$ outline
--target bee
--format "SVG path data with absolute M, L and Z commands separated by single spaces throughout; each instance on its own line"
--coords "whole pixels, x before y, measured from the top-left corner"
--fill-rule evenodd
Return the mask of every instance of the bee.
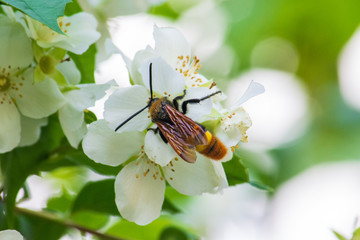
M 148 108 L 152 122 L 153 122 L 157 125 L 156 129 L 148 128 L 156 133 L 159 133 L 160 136 L 165 143 L 169 143 L 174 150 L 185 162 L 193 163 L 197 160 L 196 151 L 214 160 L 221 160 L 227 153 L 228 149 L 215 135 L 210 132 L 203 126 L 197 123 L 185 115 L 187 111 L 187 104 L 196 104 L 217 94 L 221 93 L 221 90 L 204 97 L 196 99 L 189 99 L 182 102 L 180 113 L 178 101 L 185 97 L 186 91 L 185 89 L 183 95 L 175 97 L 171 102 L 167 97 L 157 98 L 153 98 L 152 81 L 152 63 L 149 64 L 149 72 L 150 100 L 147 105 L 132 115 L 119 125 L 115 130 L 116 131 L 133 118 L 144 110 Z

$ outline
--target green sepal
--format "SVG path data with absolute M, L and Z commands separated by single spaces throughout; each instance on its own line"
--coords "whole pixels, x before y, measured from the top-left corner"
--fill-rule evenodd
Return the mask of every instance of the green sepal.
M 67 92 L 68 91 L 77 90 L 81 89 L 77 86 L 75 85 L 68 85 L 64 86 L 59 86 L 60 91 L 63 93 Z
M 84 112 L 84 119 L 86 124 L 89 124 L 97 120 L 97 118 L 95 114 L 93 112 L 86 109 Z
M 348 240 L 348 239 L 344 237 L 344 236 L 339 233 L 335 231 L 333 231 L 333 232 L 339 240 Z
M 34 80 L 33 80 L 35 84 L 43 81 L 44 79 L 45 81 L 46 76 L 43 72 L 40 67 L 40 65 L 36 65 L 35 69 L 34 70 Z
M 32 48 L 33 52 L 36 62 L 40 62 L 41 57 L 45 55 L 45 50 L 39 46 L 38 45 L 36 42 L 37 41 L 32 41 Z
M 59 70 L 55 68 L 54 72 L 49 75 L 52 79 L 54 79 L 59 86 L 64 86 L 68 85 L 68 83 L 64 76 L 63 75 Z
M 67 51 L 63 49 L 59 48 L 52 48 L 48 53 L 48 55 L 53 57 L 54 58 L 58 60 L 63 60 L 66 55 Z M 59 62 L 60 64 L 60 61 Z

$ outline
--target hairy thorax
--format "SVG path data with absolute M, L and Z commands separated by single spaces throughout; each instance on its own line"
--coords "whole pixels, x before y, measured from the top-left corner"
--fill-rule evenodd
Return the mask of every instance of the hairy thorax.
M 170 117 L 169 116 L 166 110 L 166 105 L 171 105 L 169 106 L 174 107 L 171 101 L 170 101 L 165 97 L 164 97 L 160 99 L 154 99 L 150 105 L 149 109 L 151 120 L 156 123 L 160 121 L 165 122 L 171 123 Z

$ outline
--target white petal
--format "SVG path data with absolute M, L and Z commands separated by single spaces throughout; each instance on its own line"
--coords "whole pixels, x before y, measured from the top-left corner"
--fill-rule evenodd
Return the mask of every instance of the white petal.
M 20 233 L 18 231 L 14 230 L 2 230 L 4 231 L 0 231 L 0 239 L 3 240 L 22 240 L 24 239 Z
M 14 103 L 9 97 L 6 97 L 2 94 L 0 94 L 0 124 L 1 122 L 0 131 L 0 153 L 8 152 L 17 146 L 20 140 L 20 129 L 21 131 L 20 125 L 20 115 Z
M 219 175 L 220 170 L 217 168 L 222 168 L 221 164 L 213 164 L 211 160 L 199 154 L 195 163 L 190 163 L 186 162 L 180 158 L 177 158 L 178 160 L 171 161 L 169 165 L 163 168 L 164 175 L 170 185 L 174 188 L 179 192 L 186 195 L 197 195 L 201 194 L 205 192 L 212 192 L 224 185 L 224 181 L 223 176 Z
M 31 41 L 26 34 L 23 27 L 18 23 L 13 22 L 7 16 L 0 15 L 0 45 L 3 47 L 0 47 L 0 67 L 8 67 L 8 66 L 21 68 L 31 64 L 33 56 L 32 51 Z
M 176 153 L 169 144 L 164 143 L 164 142 L 159 135 L 160 134 L 156 134 L 152 131 L 148 131 L 145 137 L 145 143 L 144 148 L 145 152 L 149 158 L 149 159 L 158 164 L 161 166 L 163 166 L 167 165 L 170 161 L 176 157 L 178 157 Z
M 62 128 L 65 135 L 69 142 L 72 147 L 77 148 L 79 144 L 87 132 L 87 128 L 85 122 L 83 122 L 81 126 L 79 128 L 75 129 L 69 129 L 66 125 L 62 125 Z
M 22 115 L 21 116 L 21 139 L 19 145 L 20 147 L 24 146 L 28 146 L 33 144 L 37 142 L 39 140 L 41 132 L 41 127 L 46 126 L 48 122 L 47 118 L 38 119 L 34 119 L 26 117 Z
M 190 46 L 184 36 L 176 28 L 166 27 L 160 28 L 154 25 L 154 33 L 153 33 L 155 41 L 155 51 L 169 64 L 173 67 L 175 67 L 177 63 L 179 56 L 190 56 L 191 51 Z
M 159 57 L 156 57 L 145 63 L 140 67 L 139 71 L 142 76 L 144 85 L 150 90 L 149 80 L 150 82 L 150 73 L 149 75 L 150 67 L 150 63 L 152 63 L 152 83 L 153 91 L 157 93 L 161 96 L 167 95 L 171 95 L 173 97 L 181 94 L 185 88 L 185 83 L 183 78 L 181 74 L 177 72 L 169 65 L 165 61 Z
M 116 81 L 115 83 L 114 79 L 103 84 L 82 84 L 78 85 L 81 91 L 84 91 L 91 94 L 92 95 L 91 100 L 92 100 L 91 104 L 87 106 L 87 108 L 94 105 L 95 104 L 95 100 L 98 100 L 104 97 L 106 93 L 106 91 L 112 87 L 113 86 L 117 86 Z
M 28 69 L 23 75 L 24 80 L 16 79 L 17 83 L 22 85 L 17 88 L 19 89 L 11 89 L 11 96 L 16 99 L 16 103 L 19 109 L 22 114 L 28 117 L 37 119 L 41 118 L 46 117 L 54 113 L 65 103 L 64 98 L 59 89 L 56 83 L 52 79 L 47 79 L 39 83 L 33 84 L 33 73 L 32 69 Z
M 218 177 L 218 182 L 219 182 L 218 186 L 213 189 L 213 193 L 220 191 L 225 188 L 228 187 L 228 183 L 224 169 L 221 162 L 224 162 L 222 161 L 211 161 L 212 164 L 216 173 L 217 179 Z M 232 155 L 232 151 L 228 151 L 231 153 L 231 158 L 224 161 L 227 161 L 231 159 L 233 154 Z M 230 155 L 229 153 L 228 156 Z
M 77 68 L 75 64 L 71 58 L 70 61 L 65 61 L 57 65 L 56 67 L 63 75 L 68 82 L 73 85 L 79 84 L 81 79 L 81 74 L 79 70 Z
M 84 112 L 74 107 L 75 106 L 69 103 L 67 103 L 61 108 L 60 108 L 58 112 L 60 124 L 61 124 L 62 128 L 67 128 L 70 130 L 74 130 L 80 128 L 80 127 L 83 123 L 84 119 Z
M 206 99 L 198 103 L 188 104 L 187 105 L 187 111 L 186 115 L 192 119 L 192 120 L 197 121 L 202 117 L 206 115 L 211 113 L 212 109 L 212 102 L 211 98 Z M 200 99 L 209 95 L 213 92 L 210 89 L 202 87 L 195 87 L 197 88 L 193 88 L 187 89 L 186 94 L 182 101 L 179 104 L 181 110 L 181 103 L 186 100 L 193 99 Z
M 160 175 L 159 167 L 156 167 L 150 160 L 148 164 L 145 158 L 144 160 L 133 161 L 126 165 L 120 172 L 116 178 L 115 183 L 116 204 L 121 215 L 126 219 L 141 225 L 145 225 L 151 222 L 160 216 L 161 207 L 164 199 L 165 187 L 165 181 Z
M 256 96 L 265 92 L 265 90 L 264 86 L 259 83 L 252 81 L 251 82 L 248 87 L 244 94 L 233 104 L 233 108 L 240 107 L 243 103 Z
M 143 82 L 142 77 L 139 71 L 139 69 L 144 63 L 157 56 L 153 49 L 149 46 L 147 46 L 146 49 L 138 51 L 135 55 L 133 61 L 132 61 L 127 57 L 123 54 L 122 55 L 122 56 L 127 67 L 131 77 L 134 84 L 143 85 Z
M 129 87 L 125 88 L 121 88 L 112 93 L 104 105 L 104 117 L 109 124 L 112 129 L 114 129 L 135 113 L 146 106 L 149 99 L 149 92 L 145 87 L 136 85 Z M 128 122 L 119 129 L 118 132 L 127 131 L 142 131 L 147 128 L 148 128 L 151 122 L 147 108 L 135 117 Z
M 96 162 L 107 165 L 113 166 L 117 166 L 129 159 L 132 156 L 140 152 L 141 147 L 144 143 L 144 134 L 139 132 L 131 132 L 117 133 L 108 126 L 103 119 L 90 124 L 88 131 L 83 140 L 83 149 L 86 155 L 88 156 Z

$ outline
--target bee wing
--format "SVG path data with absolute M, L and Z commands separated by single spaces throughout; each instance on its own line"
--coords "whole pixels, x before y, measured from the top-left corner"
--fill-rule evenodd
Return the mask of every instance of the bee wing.
M 177 126 L 182 136 L 188 144 L 196 146 L 199 145 L 204 145 L 208 144 L 208 140 L 205 133 L 204 129 L 190 118 L 175 109 L 168 105 L 166 105 L 166 110 L 171 120 L 174 124 L 176 126 Z
M 187 143 L 186 141 L 179 130 L 176 126 L 165 122 L 157 122 L 157 125 L 161 132 L 165 137 L 166 139 L 175 151 L 181 158 L 190 163 L 194 163 L 196 160 L 196 156 L 195 145 Z

